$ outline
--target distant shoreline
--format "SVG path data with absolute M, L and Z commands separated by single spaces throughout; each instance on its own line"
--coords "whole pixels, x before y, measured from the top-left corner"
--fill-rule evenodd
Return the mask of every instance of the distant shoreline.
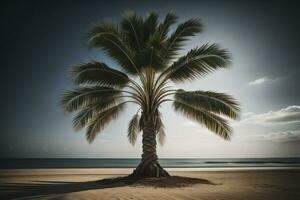
M 167 168 L 214 168 L 218 169 L 225 168 L 223 169 L 234 168 L 263 168 L 267 169 L 272 168 L 294 168 L 300 167 L 300 158 L 236 158 L 234 159 L 160 159 L 161 165 Z M 53 159 L 55 158 L 47 159 L 23 159 L 0 159 L 0 169 L 28 169 L 51 168 L 49 169 L 58 168 L 124 168 L 133 168 L 137 166 L 141 159 L 60 159 Z
M 229 171 L 227 172 L 234 171 L 281 171 L 283 170 L 300 171 L 300 166 L 296 166 L 298 167 L 202 167 L 194 168 L 190 167 L 172 168 L 167 167 L 165 168 L 167 171 L 182 172 L 216 172 Z M 89 171 L 100 170 L 101 172 L 105 172 L 118 171 L 123 173 L 127 173 L 131 172 L 136 168 L 132 167 L 122 168 L 110 167 L 102 168 L 104 167 L 92 168 L 88 168 L 84 167 L 82 168 L 12 168 L 8 169 L 4 168 L 0 169 L 0 172 L 25 171 L 46 171 L 44 172 L 51 171 L 66 171 L 70 170 L 81 171 Z

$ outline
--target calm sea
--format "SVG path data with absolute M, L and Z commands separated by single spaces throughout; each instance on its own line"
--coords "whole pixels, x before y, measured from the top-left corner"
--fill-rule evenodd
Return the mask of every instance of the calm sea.
M 141 159 L 100 159 L 95 159 L 0 159 L 0 169 L 15 169 L 38 168 L 129 168 L 136 167 L 140 160 Z M 160 159 L 160 162 L 163 167 L 174 168 L 216 168 L 220 167 L 224 168 L 229 167 L 229 168 L 236 167 L 300 167 L 300 158 L 238 158 L 232 159 Z

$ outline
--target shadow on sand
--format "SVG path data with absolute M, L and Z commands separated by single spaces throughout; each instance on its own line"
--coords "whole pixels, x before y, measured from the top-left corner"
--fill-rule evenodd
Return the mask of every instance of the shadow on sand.
M 46 197 L 52 195 L 60 195 L 74 192 L 78 192 L 88 190 L 100 189 L 120 187 L 127 186 L 135 187 L 142 186 L 146 186 L 160 188 L 172 188 L 185 187 L 190 186 L 196 184 L 208 184 L 215 185 L 211 182 L 209 180 L 203 179 L 184 177 L 176 176 L 172 176 L 167 178 L 149 178 L 137 180 L 133 180 L 126 177 L 120 177 L 108 179 L 104 179 L 95 181 L 81 182 L 64 182 L 42 181 L 36 181 L 33 183 L 0 183 L 0 199 L 30 198 L 31 199 Z

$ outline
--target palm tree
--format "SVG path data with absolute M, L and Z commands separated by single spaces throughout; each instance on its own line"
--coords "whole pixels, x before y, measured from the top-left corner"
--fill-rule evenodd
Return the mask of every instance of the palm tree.
M 228 50 L 220 48 L 217 44 L 205 44 L 191 50 L 185 55 L 178 57 L 179 53 L 183 48 L 185 42 L 192 36 L 202 31 L 202 25 L 199 19 L 191 19 L 179 24 L 171 32 L 171 27 L 177 23 L 177 16 L 173 13 L 168 13 L 163 20 L 159 21 L 157 13 L 152 12 L 145 17 L 141 17 L 134 13 L 125 13 L 120 23 L 104 22 L 93 25 L 87 34 L 88 44 L 90 48 L 100 48 L 119 65 L 120 71 L 110 67 L 104 63 L 93 61 L 75 66 L 72 71 L 76 88 L 65 92 L 62 97 L 61 104 L 67 113 L 78 111 L 73 120 L 73 124 L 76 130 L 86 128 L 86 137 L 88 142 L 92 142 L 105 126 L 119 115 L 129 103 L 137 104 L 139 108 L 130 121 L 127 136 L 131 144 L 135 144 L 138 134 L 142 131 L 142 142 L 143 152 L 141 162 L 134 171 L 132 175 L 136 177 L 164 177 L 170 175 L 159 165 L 156 149 L 157 141 L 163 143 L 165 135 L 164 126 L 159 109 L 163 103 L 172 102 L 173 108 L 187 117 L 205 126 L 211 131 L 225 139 L 230 139 L 232 130 L 224 116 L 228 118 L 237 119 L 239 115 L 240 109 L 236 100 L 227 94 L 207 91 L 186 91 L 182 89 L 172 89 L 170 83 L 181 83 L 185 81 L 192 81 L 220 68 L 227 68 L 230 63 L 230 56 Z

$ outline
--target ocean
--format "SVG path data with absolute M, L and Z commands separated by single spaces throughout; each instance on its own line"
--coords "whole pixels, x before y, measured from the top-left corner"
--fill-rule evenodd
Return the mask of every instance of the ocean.
M 25 158 L 23 159 L 0 159 L 0 169 L 19 169 L 42 168 L 133 168 L 137 166 L 140 160 L 141 159 L 123 159 L 91 158 L 85 159 L 71 158 L 47 158 L 31 159 Z M 251 167 L 300 167 L 300 158 L 249 158 L 207 159 L 200 159 L 195 158 L 191 159 L 175 159 L 161 159 L 159 160 L 162 166 L 168 168 L 231 168 L 238 167 L 236 168 Z

